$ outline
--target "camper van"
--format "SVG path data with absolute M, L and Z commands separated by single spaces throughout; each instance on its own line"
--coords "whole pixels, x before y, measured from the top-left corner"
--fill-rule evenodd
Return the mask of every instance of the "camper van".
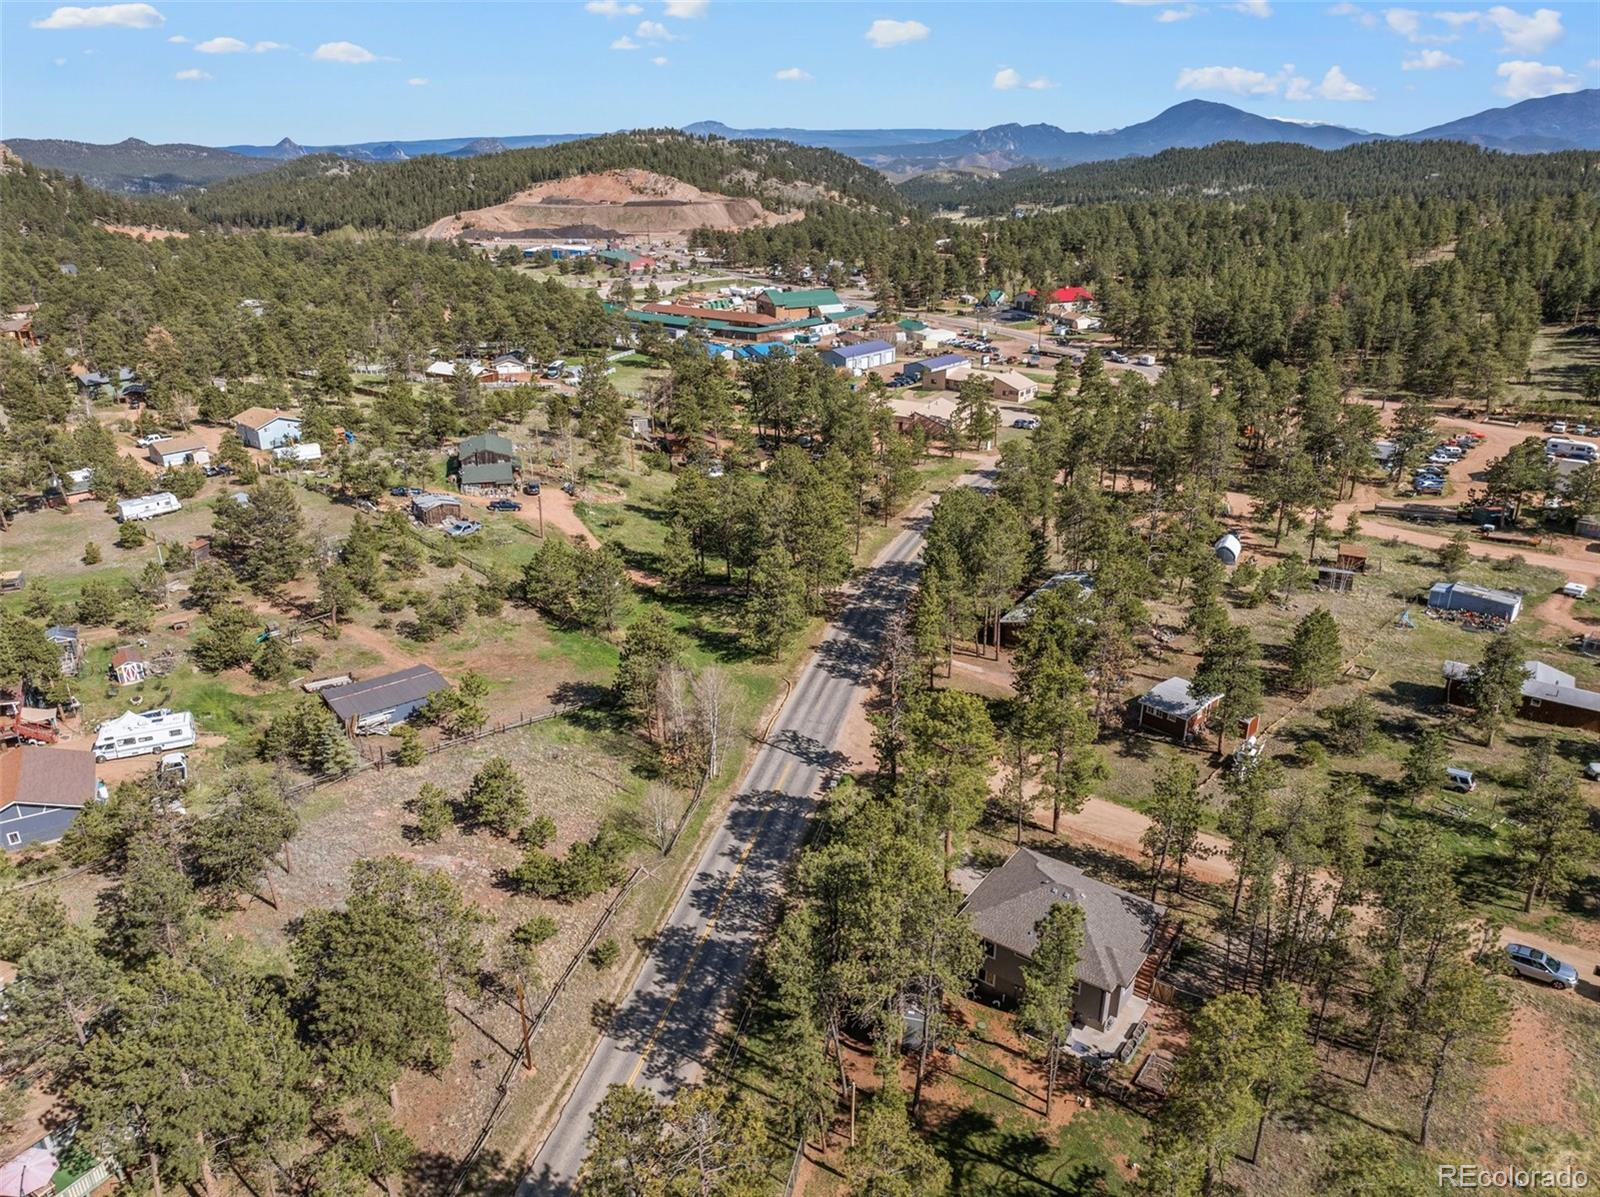
M 1547 455 L 1558 458 L 1573 459 L 1591 463 L 1600 462 L 1600 446 L 1594 442 L 1553 436 L 1546 439 L 1545 446 Z
M 166 753 L 194 745 L 196 741 L 192 713 L 162 708 L 143 712 L 129 712 L 100 724 L 94 744 L 94 754 L 97 762 L 126 758 L 159 752 Z
M 543 372 L 543 376 L 547 379 L 560 379 L 566 367 L 566 362 L 562 359 L 556 359 L 547 364 Z

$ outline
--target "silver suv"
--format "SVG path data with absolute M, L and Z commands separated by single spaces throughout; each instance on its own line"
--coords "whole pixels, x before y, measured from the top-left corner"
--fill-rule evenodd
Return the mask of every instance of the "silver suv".
M 1575 990 L 1578 982 L 1577 970 L 1571 965 L 1566 964 L 1536 948 L 1514 943 L 1506 946 L 1507 956 L 1514 971 L 1523 976 L 1552 985 L 1557 988 Z

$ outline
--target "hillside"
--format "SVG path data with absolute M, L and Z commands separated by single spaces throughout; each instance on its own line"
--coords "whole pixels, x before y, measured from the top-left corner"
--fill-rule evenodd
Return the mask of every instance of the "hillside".
M 1468 141 L 1488 148 L 1526 151 L 1530 149 L 1600 149 L 1600 89 L 1588 89 L 1578 92 L 1528 100 L 1504 108 L 1492 109 L 1408 135 L 1410 140 L 1442 138 Z
M 757 199 L 706 192 L 672 178 L 638 169 L 622 169 L 546 182 L 519 192 L 500 204 L 443 217 L 420 231 L 422 236 L 433 239 L 494 235 L 517 237 L 611 237 L 685 234 L 697 228 L 738 230 L 800 218 L 800 211 L 779 214 L 765 209 Z
M 1266 193 L 1295 195 L 1311 199 L 1343 199 L 1491 196 L 1507 199 L 1594 189 L 1600 185 L 1600 166 L 1589 153 L 1573 151 L 1544 155 L 1504 155 L 1452 141 L 1407 142 L 1386 140 L 1357 144 L 1332 152 L 1282 143 L 1255 145 L 1230 142 L 1199 149 L 1174 149 L 1148 157 L 1086 164 L 1049 172 L 1027 166 L 990 178 L 973 172 L 945 171 L 908 180 L 898 186 L 905 199 L 929 208 L 963 208 L 974 215 L 1005 215 L 1018 206 L 1051 206 L 1165 198 L 1210 198 Z
M 275 163 L 251 158 L 222 149 L 182 143 L 152 144 L 133 137 L 108 146 L 69 140 L 19 138 L 7 142 L 13 152 L 34 165 L 82 177 L 88 184 L 108 191 L 134 193 L 156 193 L 210 184 L 220 180 L 271 171 Z
M 318 232 L 345 226 L 411 232 L 458 213 L 488 209 L 539 183 L 614 170 L 647 171 L 723 197 L 758 199 L 770 207 L 786 209 L 827 201 L 899 211 L 904 203 L 890 185 L 876 172 L 837 152 L 774 141 L 730 141 L 693 138 L 674 130 L 648 130 L 469 158 L 429 157 L 387 164 L 357 163 L 320 154 L 299 158 L 260 176 L 235 180 L 183 197 L 187 208 L 201 219 L 231 226 L 274 227 Z

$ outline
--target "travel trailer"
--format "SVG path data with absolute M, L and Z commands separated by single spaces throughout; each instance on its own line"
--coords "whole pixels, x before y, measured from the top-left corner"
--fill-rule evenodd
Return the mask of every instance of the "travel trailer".
M 165 753 L 194 745 L 196 738 L 192 714 L 186 711 L 176 712 L 165 708 L 142 712 L 129 712 L 99 725 L 94 746 L 94 754 L 97 762 L 131 757 L 159 752 Z

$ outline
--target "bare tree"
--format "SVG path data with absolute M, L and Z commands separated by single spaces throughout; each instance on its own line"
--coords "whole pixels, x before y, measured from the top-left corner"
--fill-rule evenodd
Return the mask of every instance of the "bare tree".
M 661 782 L 652 782 L 647 787 L 644 800 L 644 811 L 651 839 L 664 854 L 668 850 L 681 810 L 681 803 L 677 792 L 670 786 Z
M 726 673 L 716 666 L 708 666 L 695 677 L 692 684 L 693 714 L 696 733 L 708 773 L 714 775 L 719 772 L 727 746 L 728 729 L 731 721 L 731 689 Z

